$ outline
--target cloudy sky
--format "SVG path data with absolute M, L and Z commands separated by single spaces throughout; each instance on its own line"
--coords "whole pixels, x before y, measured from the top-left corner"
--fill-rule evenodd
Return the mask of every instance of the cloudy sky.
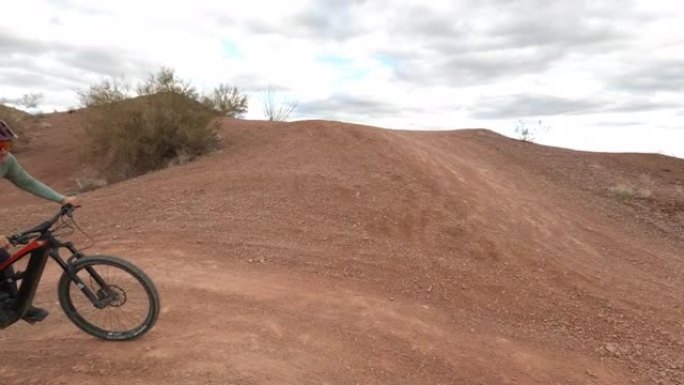
M 274 89 L 276 102 L 298 101 L 292 119 L 324 119 L 345 121 L 398 129 L 448 129 L 484 127 L 512 136 L 519 121 L 534 129 L 540 119 L 549 130 L 538 130 L 536 142 L 584 150 L 657 152 L 684 158 L 684 6 L 674 0 L 395 0 L 234 0 L 150 1 L 26 0 L 3 5 L 0 21 L 0 97 L 7 104 L 27 94 L 43 94 L 40 109 L 47 112 L 80 106 L 76 91 L 100 81 L 125 76 L 133 85 L 165 66 L 206 93 L 223 83 L 235 86 L 251 97 L 247 119 L 263 119 L 262 104 L 265 89 Z

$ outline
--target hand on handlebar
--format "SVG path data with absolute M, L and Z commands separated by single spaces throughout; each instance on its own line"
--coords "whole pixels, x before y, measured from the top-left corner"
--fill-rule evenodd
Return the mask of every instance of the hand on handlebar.
M 7 237 L 3 235 L 0 235 L 0 248 L 8 249 L 11 245 Z
M 79 206 L 79 198 L 76 196 L 67 196 L 60 202 L 63 206 L 69 204 L 73 206 Z

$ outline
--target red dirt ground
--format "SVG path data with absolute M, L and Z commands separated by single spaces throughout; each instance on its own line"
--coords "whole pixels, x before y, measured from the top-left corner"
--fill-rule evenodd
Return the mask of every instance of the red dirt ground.
M 277 123 L 223 119 L 219 125 L 225 148 L 199 160 L 81 194 L 83 206 L 77 213 L 79 225 L 97 241 L 87 252 L 121 255 L 143 268 L 157 282 L 163 308 L 156 328 L 139 340 L 123 343 L 100 341 L 81 332 L 62 315 L 54 288 L 60 269 L 50 264 L 35 302 L 52 312 L 40 325 L 16 324 L 0 332 L 0 384 L 18 384 L 350 384 L 541 384 L 684 384 L 684 160 L 660 155 L 587 153 L 541 146 L 506 138 L 486 130 L 461 130 L 446 132 L 408 132 L 323 121 Z M 72 191 L 88 170 L 78 157 L 83 113 L 52 113 L 29 129 L 31 142 L 15 155 L 31 173 L 62 191 Z M 57 206 L 28 195 L 2 181 L 0 190 L 7 206 L 0 209 L 5 234 L 30 227 L 54 212 Z

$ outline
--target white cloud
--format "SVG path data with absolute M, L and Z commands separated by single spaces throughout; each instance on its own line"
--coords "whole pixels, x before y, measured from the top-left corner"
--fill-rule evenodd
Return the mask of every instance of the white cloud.
M 135 83 L 163 66 L 173 68 L 180 77 L 207 91 L 224 82 L 238 87 L 251 96 L 249 118 L 262 118 L 259 96 L 269 85 L 300 102 L 293 118 L 315 118 L 350 121 L 392 128 L 451 129 L 462 127 L 486 127 L 510 134 L 518 119 L 541 118 L 553 126 L 540 142 L 588 150 L 664 152 L 684 158 L 682 142 L 684 104 L 680 100 L 684 85 L 684 41 L 677 32 L 684 21 L 684 6 L 668 0 L 554 0 L 488 0 L 474 3 L 466 0 L 413 1 L 365 0 L 220 1 L 202 0 L 168 2 L 59 0 L 24 0 L 4 9 L 0 24 L 0 98 L 13 99 L 29 93 L 44 94 L 43 110 L 64 109 L 78 105 L 76 91 L 104 78 L 125 75 Z

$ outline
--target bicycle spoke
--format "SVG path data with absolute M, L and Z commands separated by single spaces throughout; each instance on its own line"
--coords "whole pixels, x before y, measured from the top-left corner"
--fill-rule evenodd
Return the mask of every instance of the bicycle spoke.
M 81 278 L 92 292 L 102 299 L 106 296 L 117 296 L 113 299 L 109 299 L 110 303 L 104 309 L 97 309 L 88 299 L 85 295 L 72 296 L 74 306 L 86 321 L 102 329 L 117 332 L 124 332 L 139 326 L 148 315 L 144 312 L 147 307 L 148 298 L 143 286 L 125 271 L 107 266 L 100 266 L 95 270 L 108 286 L 102 288 L 93 277 L 84 269 L 78 273 L 88 275 Z M 72 283 L 70 290 L 78 293 L 78 288 Z M 118 301 L 126 301 L 118 306 Z M 121 298 L 125 295 L 125 300 Z
M 67 274 L 63 275 L 59 285 L 60 302 L 67 316 L 81 329 L 94 336 L 109 340 L 126 340 L 136 338 L 149 331 L 156 322 L 159 312 L 159 296 L 153 283 L 139 268 L 119 258 L 110 256 L 96 256 L 83 258 L 75 264 L 75 272 L 88 294 L 82 292 Z

